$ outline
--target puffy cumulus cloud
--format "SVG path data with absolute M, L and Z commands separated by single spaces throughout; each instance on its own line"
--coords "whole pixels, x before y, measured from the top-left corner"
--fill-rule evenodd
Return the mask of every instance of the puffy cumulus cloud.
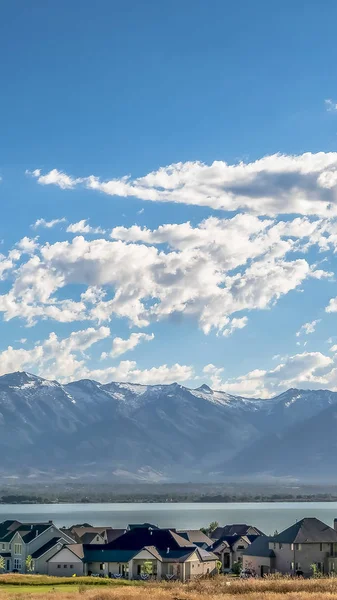
M 95 227 L 90 226 L 86 219 L 83 219 L 78 222 L 74 223 L 73 223 L 68 226 L 66 231 L 69 233 L 78 234 L 104 234 L 105 232 L 106 231 L 99 227 L 93 228 Z
M 37 238 L 32 239 L 26 236 L 20 240 L 17 244 L 18 249 L 23 253 L 28 254 L 34 254 L 35 251 L 38 247 Z
M 194 378 L 194 370 L 192 366 L 181 365 L 177 363 L 171 366 L 163 365 L 142 370 L 138 368 L 136 362 L 132 361 L 121 361 L 117 367 L 113 367 L 95 370 L 90 371 L 90 377 L 103 383 L 108 382 L 112 380 L 125 382 L 138 383 L 150 385 L 161 384 L 169 384 L 175 382 L 183 382 Z
M 34 229 L 43 228 L 45 228 L 50 229 L 54 227 L 59 224 L 66 222 L 66 218 L 61 218 L 55 219 L 48 221 L 43 218 L 39 218 L 41 219 L 37 219 L 35 223 L 30 226 Z
M 154 339 L 154 334 L 136 333 L 132 333 L 128 339 L 123 339 L 119 337 L 115 337 L 113 341 L 111 353 L 103 353 L 101 357 L 103 359 L 107 358 L 110 354 L 111 357 L 116 357 L 136 348 L 142 341 L 150 341 Z
M 30 349 L 8 347 L 0 353 L 0 375 L 19 370 L 29 370 L 49 379 L 56 379 L 64 383 L 81 378 L 91 378 L 104 383 L 112 380 L 125 381 L 136 383 L 151 384 L 181 382 L 191 379 L 194 375 L 193 367 L 176 363 L 171 366 L 165 365 L 148 369 L 141 370 L 134 361 L 123 361 L 115 366 L 109 366 L 104 369 L 89 369 L 85 352 L 98 342 L 110 337 L 110 329 L 103 326 L 99 328 L 89 328 L 71 333 L 69 337 L 60 339 L 55 333 L 51 333 L 47 339 L 38 343 Z
M 4 279 L 8 272 L 12 271 L 21 257 L 21 253 L 18 249 L 14 249 L 9 252 L 7 256 L 0 253 L 0 281 Z
M 204 206 L 227 211 L 246 211 L 261 215 L 293 214 L 330 216 L 337 215 L 337 153 L 318 152 L 299 155 L 285 155 L 277 154 L 264 157 L 249 163 L 242 162 L 231 165 L 223 161 L 215 161 L 209 165 L 199 162 L 178 163 L 163 167 L 142 177 L 134 179 L 128 176 L 104 181 L 93 175 L 79 178 L 78 179 L 54 169 L 43 175 L 39 169 L 27 173 L 37 179 L 38 183 L 43 185 L 54 184 L 63 189 L 70 189 L 80 185 L 112 196 L 135 197 L 144 200 L 159 202 L 172 202 Z M 330 100 L 327 105 L 331 108 L 335 105 Z
M 296 337 L 298 337 L 302 335 L 306 335 L 314 333 L 317 325 L 322 320 L 318 319 L 316 320 L 311 321 L 313 322 L 308 322 L 302 325 L 300 329 L 296 332 Z
M 331 389 L 337 389 L 337 357 L 333 359 L 319 352 L 303 352 L 303 353 L 281 358 L 281 362 L 274 368 L 270 370 L 264 370 L 256 369 L 236 378 L 227 380 L 221 380 L 221 372 L 209 371 L 209 377 L 213 386 L 220 390 L 226 391 L 232 394 L 236 394 L 249 397 L 255 397 L 266 398 L 277 395 L 290 388 L 318 389 L 322 387 L 328 387 Z
M 37 246 L 34 254 L 15 271 L 12 288 L 0 297 L 0 309 L 6 320 L 20 316 L 32 325 L 39 318 L 49 318 L 64 322 L 86 320 L 103 323 L 116 316 L 126 318 L 132 326 L 145 327 L 153 321 L 180 314 L 191 315 L 198 319 L 200 327 L 207 334 L 213 329 L 226 337 L 247 324 L 247 317 L 244 313 L 250 310 L 269 308 L 282 296 L 297 288 L 309 277 L 321 278 L 332 275 L 299 255 L 306 254 L 309 247 L 314 244 L 321 250 L 319 243 L 324 237 L 324 248 L 333 247 L 337 236 L 336 223 L 319 219 L 314 223 L 306 217 L 282 222 L 259 218 L 254 215 L 239 214 L 230 219 L 209 218 L 195 227 L 188 223 L 164 225 L 154 230 L 135 227 L 114 229 L 111 234 L 112 240 L 102 239 L 89 240 L 77 235 L 71 240 Z M 78 299 L 64 299 L 69 285 L 73 291 L 85 287 Z
M 89 328 L 84 330 L 72 332 L 68 338 L 59 339 L 55 333 L 51 333 L 45 341 L 39 342 L 31 349 L 25 349 L 21 348 L 15 349 L 10 346 L 5 350 L 0 353 L 0 374 L 4 374 L 9 372 L 26 369 L 30 369 L 47 378 L 58 378 L 63 381 L 71 379 L 75 377 L 79 377 L 88 372 L 86 367 L 83 353 L 94 344 L 110 336 L 110 328 L 101 326 L 99 329 Z

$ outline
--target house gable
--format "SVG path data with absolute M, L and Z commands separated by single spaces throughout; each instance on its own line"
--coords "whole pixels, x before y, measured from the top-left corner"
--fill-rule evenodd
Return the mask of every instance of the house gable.
M 69 549 L 69 548 L 65 547 L 54 554 L 51 558 L 49 558 L 47 562 L 58 563 L 71 563 L 82 562 L 82 559 L 80 558 L 73 552 Z

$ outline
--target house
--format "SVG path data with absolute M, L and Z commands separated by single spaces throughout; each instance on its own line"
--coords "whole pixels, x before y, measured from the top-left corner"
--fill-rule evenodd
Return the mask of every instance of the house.
M 14 571 L 24 573 L 26 570 L 26 560 L 28 556 L 32 556 L 32 567 L 34 571 L 43 574 L 47 573 L 47 560 L 50 555 L 55 552 L 58 544 L 65 544 L 73 543 L 73 539 L 69 536 L 63 533 L 50 520 L 46 523 L 23 523 L 16 521 L 6 521 L 0 524 L 0 554 L 5 560 L 5 571 L 8 572 Z
M 61 531 L 65 533 L 78 543 L 93 543 L 102 544 L 108 542 L 108 532 L 112 529 L 109 527 L 97 527 L 82 525 L 78 526 L 72 526 L 69 528 L 62 528 Z
M 265 537 L 261 540 L 256 540 L 243 554 L 243 567 L 252 568 L 259 574 L 269 572 L 277 572 L 285 574 L 302 574 L 307 577 L 312 575 L 312 564 L 316 565 L 318 571 L 327 574 L 337 571 L 337 531 L 316 518 L 304 518 L 272 538 Z
M 47 563 L 47 573 L 51 576 L 58 576 L 69 577 L 74 575 L 79 576 L 84 575 L 85 572 L 83 559 L 84 557 L 82 544 L 70 544 L 59 548 L 53 555 L 48 558 Z
M 124 577 L 130 579 L 145 579 L 151 576 L 157 579 L 176 579 L 184 581 L 200 576 L 215 574 L 217 570 L 216 566 L 217 558 L 214 554 L 201 548 L 178 534 L 175 530 L 163 529 L 142 526 L 132 528 L 111 543 L 100 546 L 87 545 L 83 546 L 85 574 L 105 575 L 113 577 Z
M 212 544 L 212 540 L 204 533 L 200 530 L 178 530 L 177 533 L 185 539 L 201 548 L 206 549 Z
M 217 540 L 221 539 L 226 536 L 231 536 L 238 535 L 242 536 L 247 535 L 264 535 L 262 531 L 257 528 L 257 527 L 245 524 L 233 524 L 231 525 L 226 525 L 222 527 L 218 527 L 212 532 L 211 537 L 213 540 Z
M 216 555 L 221 562 L 222 566 L 222 572 L 230 572 L 235 563 L 242 563 L 242 559 L 243 551 L 247 549 L 260 535 L 225 535 L 220 539 L 212 543 L 207 549 L 211 551 Z

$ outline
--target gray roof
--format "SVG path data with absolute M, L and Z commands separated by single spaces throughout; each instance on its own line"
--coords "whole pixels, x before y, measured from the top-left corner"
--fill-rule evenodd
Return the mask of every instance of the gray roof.
M 337 543 L 337 533 L 335 530 L 316 518 L 304 518 L 274 537 L 273 540 L 278 543 L 303 543 L 301 544 L 310 543 Z
M 272 558 L 276 556 L 273 550 L 269 548 L 269 542 L 274 540 L 272 537 L 264 536 L 258 536 L 242 553 L 243 555 L 248 556 L 267 557 Z
M 263 532 L 256 527 L 251 525 L 244 524 L 239 524 L 226 525 L 222 527 L 217 527 L 211 535 L 212 539 L 219 539 L 225 536 L 231 536 L 238 535 L 240 536 L 248 534 L 250 529 L 252 528 L 256 530 L 257 534 L 264 535 Z
M 126 532 L 126 530 L 124 529 L 107 529 L 107 542 L 109 543 L 113 541 L 118 538 Z
M 205 545 L 209 546 L 212 544 L 212 540 L 204 533 L 200 530 L 178 530 L 177 532 L 179 536 L 180 536 L 193 543 L 197 545 L 205 544 Z
M 33 551 L 32 557 L 33 559 L 37 559 L 58 544 L 64 545 L 65 541 L 63 538 L 54 537 L 34 552 Z

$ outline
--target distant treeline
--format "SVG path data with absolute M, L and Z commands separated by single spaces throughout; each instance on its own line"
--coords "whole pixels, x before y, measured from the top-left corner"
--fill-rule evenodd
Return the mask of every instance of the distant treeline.
M 287 492 L 283 493 L 246 493 L 242 492 L 238 494 L 218 493 L 197 493 L 188 489 L 184 493 L 165 490 L 161 493 L 142 492 L 131 490 L 127 493 L 120 493 L 116 489 L 104 490 L 94 489 L 96 490 L 83 496 L 82 490 L 74 488 L 70 489 L 54 489 L 38 495 L 32 492 L 20 493 L 10 493 L 6 491 L 0 492 L 0 504 L 35 504 L 58 503 L 115 503 L 153 503 L 158 502 L 163 503 L 187 502 L 224 503 L 247 502 L 308 502 L 316 501 L 337 502 L 337 492 L 323 492 L 301 493 L 291 494 Z

